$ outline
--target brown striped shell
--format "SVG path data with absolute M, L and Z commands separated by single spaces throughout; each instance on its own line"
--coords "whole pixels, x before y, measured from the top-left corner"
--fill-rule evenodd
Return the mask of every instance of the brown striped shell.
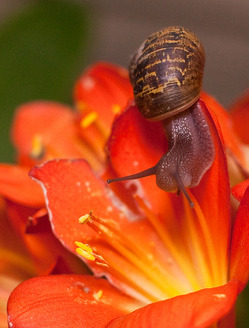
M 132 58 L 129 69 L 130 78 L 134 91 L 135 101 L 142 115 L 149 120 L 160 120 L 173 115 L 188 108 L 197 101 L 200 96 L 205 59 L 204 50 L 198 38 L 190 31 L 182 27 L 173 27 L 166 28 L 155 33 L 148 37 L 143 43 Z

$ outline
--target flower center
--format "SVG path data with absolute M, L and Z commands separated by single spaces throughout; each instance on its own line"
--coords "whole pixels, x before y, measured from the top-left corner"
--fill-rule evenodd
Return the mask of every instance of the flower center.
M 114 277 L 114 285 L 116 280 L 129 287 L 129 293 L 131 293 L 141 300 L 148 302 L 156 301 L 195 291 L 203 288 L 210 287 L 226 282 L 226 278 L 224 268 L 220 268 L 211 234 L 209 228 L 201 210 L 197 202 L 191 194 L 195 207 L 191 209 L 186 199 L 182 198 L 185 216 L 182 221 L 176 238 L 167 228 L 166 224 L 155 214 L 150 209 L 140 197 L 136 196 L 135 198 L 141 210 L 143 210 L 150 225 L 159 241 L 153 245 L 155 251 L 148 253 L 148 247 L 138 243 L 135 238 L 122 232 L 118 223 L 112 220 L 97 217 L 92 213 L 83 216 L 78 220 L 82 224 L 86 224 L 92 228 L 101 238 L 101 243 L 91 246 L 77 241 L 75 243 L 77 247 L 76 252 L 81 256 L 101 267 L 108 276 Z M 147 244 L 151 241 L 145 238 Z

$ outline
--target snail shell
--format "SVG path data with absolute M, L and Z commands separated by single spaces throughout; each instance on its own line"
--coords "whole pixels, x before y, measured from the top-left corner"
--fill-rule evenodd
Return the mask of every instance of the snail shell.
M 202 81 L 205 59 L 204 50 L 198 38 L 188 30 L 182 27 L 169 27 L 151 35 L 140 47 L 132 59 L 130 66 L 130 79 L 133 87 L 136 104 L 142 115 L 149 120 L 162 120 L 162 125 L 168 138 L 168 150 L 154 166 L 134 174 L 107 180 L 108 183 L 142 178 L 152 175 L 156 175 L 156 183 L 158 187 L 167 192 L 182 192 L 189 202 L 190 206 L 195 206 L 186 188 L 196 187 L 200 182 L 203 176 L 212 165 L 215 157 L 215 149 L 208 119 L 205 113 L 205 106 L 199 99 L 202 86 Z
M 182 27 L 169 27 L 155 33 L 148 37 L 143 43 L 132 58 L 129 70 L 131 83 L 133 87 L 135 99 L 137 106 L 144 117 L 150 120 L 160 120 L 173 115 L 188 108 L 192 105 L 199 99 L 201 90 L 205 59 L 205 55 L 203 47 L 198 38 L 190 31 Z

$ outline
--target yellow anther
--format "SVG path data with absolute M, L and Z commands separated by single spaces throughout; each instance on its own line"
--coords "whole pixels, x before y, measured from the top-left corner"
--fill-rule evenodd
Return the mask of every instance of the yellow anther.
M 91 219 L 91 215 L 87 214 L 82 216 L 78 219 L 79 221 L 79 223 L 83 224 L 87 222 Z
M 86 128 L 90 126 L 91 124 L 95 122 L 98 116 L 99 115 L 95 112 L 91 112 L 82 119 L 80 124 L 82 128 Z
M 81 242 L 75 241 L 76 246 L 77 246 L 85 251 L 90 252 L 88 253 L 93 253 L 93 251 L 91 247 Z
M 103 290 L 100 290 L 96 292 L 93 294 L 93 297 L 97 300 L 99 300 L 103 295 Z
M 87 245 L 77 241 L 75 243 L 78 247 L 76 248 L 76 252 L 83 257 L 89 260 L 93 261 L 95 260 L 95 256 L 93 255 L 93 251 L 91 247 Z
M 89 260 L 93 261 L 95 260 L 95 256 L 92 254 L 87 252 L 80 248 L 76 248 L 76 252 L 83 257 Z
M 117 104 L 115 104 L 112 106 L 112 110 L 114 114 L 119 114 L 121 110 L 121 106 Z
M 35 134 L 33 137 L 32 142 L 32 146 L 30 156 L 36 159 L 40 158 L 43 154 L 44 148 L 43 149 L 42 139 L 40 135 L 39 134 Z

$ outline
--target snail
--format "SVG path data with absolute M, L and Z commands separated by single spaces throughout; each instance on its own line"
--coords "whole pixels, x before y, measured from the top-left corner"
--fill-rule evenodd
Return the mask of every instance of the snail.
M 156 165 L 139 173 L 119 178 L 106 180 L 108 183 L 145 177 L 151 175 L 155 175 L 157 186 L 167 192 L 183 192 L 192 207 L 194 206 L 185 188 L 191 188 L 197 186 L 205 173 L 211 166 L 214 160 L 215 152 L 212 136 L 206 118 L 199 101 L 202 85 L 205 57 L 203 46 L 197 37 L 191 32 L 185 28 L 172 26 L 161 30 L 151 35 L 142 44 L 132 58 L 129 69 L 130 80 L 133 87 L 135 102 L 142 116 L 151 121 L 161 121 L 168 139 L 168 151 L 162 157 Z

